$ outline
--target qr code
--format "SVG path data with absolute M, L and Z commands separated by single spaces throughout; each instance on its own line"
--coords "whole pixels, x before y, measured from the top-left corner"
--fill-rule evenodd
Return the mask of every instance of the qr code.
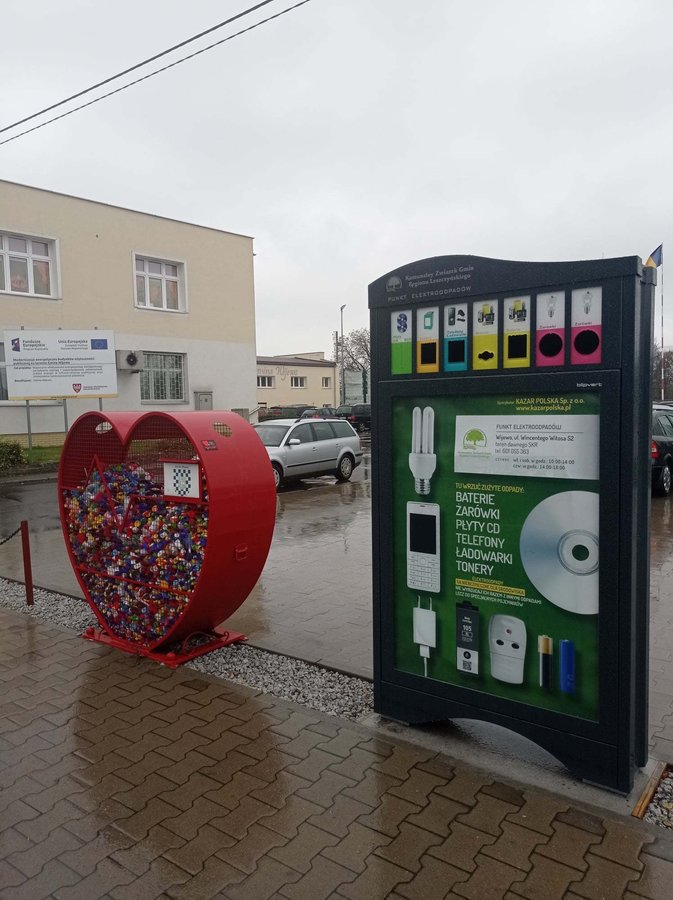
M 193 492 L 192 473 L 191 467 L 183 466 L 175 466 L 173 469 L 172 493 L 178 496 L 191 496 Z
M 463 670 L 468 672 L 472 671 L 472 663 L 469 661 L 463 661 Z

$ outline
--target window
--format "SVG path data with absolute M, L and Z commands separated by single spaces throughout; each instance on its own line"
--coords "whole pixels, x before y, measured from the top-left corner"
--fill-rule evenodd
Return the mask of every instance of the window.
M 314 440 L 312 429 L 310 424 L 303 424 L 296 427 L 289 436 L 289 440 L 297 439 L 302 443 L 312 443 Z
M 349 423 L 345 421 L 336 421 L 330 423 L 330 424 L 335 433 L 336 437 L 353 437 L 353 430 Z
M 141 382 L 141 401 L 172 402 L 180 402 L 185 400 L 184 356 L 180 354 L 144 352 L 144 367 L 140 374 Z
M 36 296 L 51 297 L 56 295 L 54 280 L 54 243 L 47 240 L 5 233 L 0 233 L 0 291 L 13 294 L 23 294 Z
M 291 376 L 291 388 L 306 388 L 307 384 L 307 380 L 306 376 Z
M 330 424 L 326 422 L 313 422 L 313 429 L 315 434 L 316 440 L 320 441 L 325 440 L 332 440 L 335 436 Z
M 274 388 L 274 376 L 257 375 L 257 388 Z
M 322 377 L 322 388 L 331 388 L 331 377 Z
M 185 311 L 184 266 L 176 262 L 165 261 L 135 256 L 136 307 L 168 311 Z

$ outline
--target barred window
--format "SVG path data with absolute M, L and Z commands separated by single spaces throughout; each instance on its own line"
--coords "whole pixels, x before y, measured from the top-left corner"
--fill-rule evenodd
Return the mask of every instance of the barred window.
M 141 381 L 141 401 L 148 402 L 179 402 L 185 400 L 185 380 L 184 376 L 185 358 L 183 354 L 150 352 L 144 351 L 144 370 L 140 373 Z

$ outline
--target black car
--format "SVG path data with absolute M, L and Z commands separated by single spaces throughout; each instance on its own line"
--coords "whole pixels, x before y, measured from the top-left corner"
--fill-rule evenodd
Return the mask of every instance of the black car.
M 336 411 L 336 416 L 347 419 L 356 431 L 360 432 L 369 431 L 371 428 L 371 404 L 367 403 L 360 403 L 356 404 L 339 406 Z
M 652 493 L 662 496 L 667 496 L 673 487 L 673 406 L 662 404 L 653 404 L 651 452 L 652 476 Z
M 327 407 L 309 407 L 302 413 L 300 417 L 305 419 L 308 418 L 337 418 L 335 408 L 325 406 Z
M 313 408 L 308 404 L 283 405 L 275 405 L 265 409 L 260 409 L 258 413 L 258 419 L 260 422 L 272 419 L 287 418 L 299 418 L 306 409 Z

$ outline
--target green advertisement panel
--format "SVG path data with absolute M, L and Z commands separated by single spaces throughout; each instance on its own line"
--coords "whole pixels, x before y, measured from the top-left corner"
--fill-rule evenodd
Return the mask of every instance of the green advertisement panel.
M 499 395 L 424 396 L 420 390 L 418 396 L 393 398 L 391 412 L 394 650 L 395 668 L 425 678 L 592 721 L 598 721 L 599 685 L 599 397 L 590 392 L 529 396 Z

